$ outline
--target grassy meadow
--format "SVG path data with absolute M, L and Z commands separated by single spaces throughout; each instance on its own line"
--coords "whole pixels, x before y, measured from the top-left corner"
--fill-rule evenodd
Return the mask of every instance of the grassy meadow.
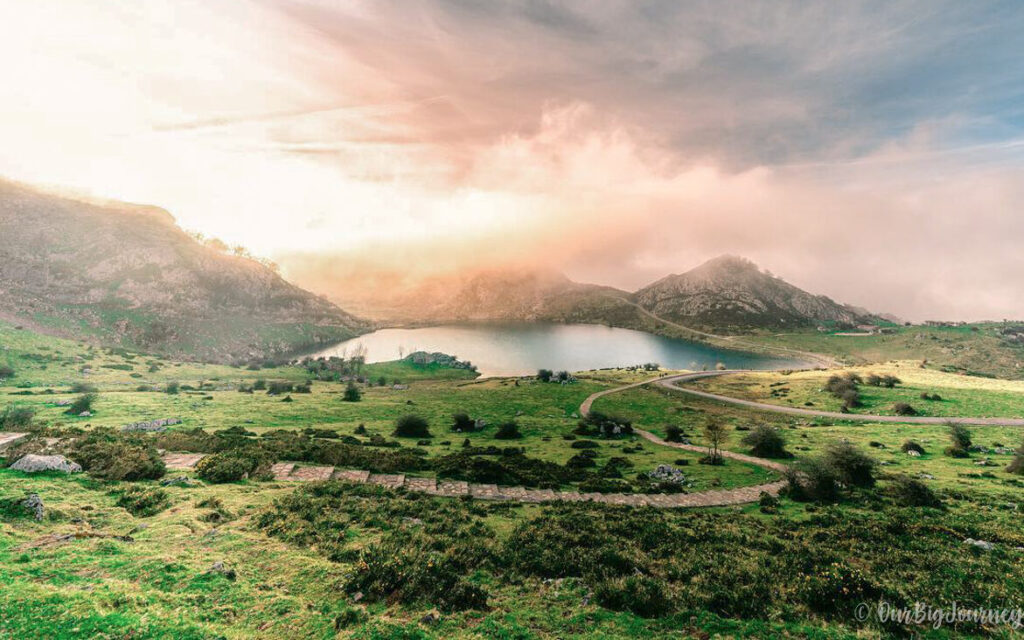
M 591 504 L 523 504 L 445 498 L 337 482 L 305 484 L 248 479 L 164 486 L 159 479 L 117 480 L 96 473 L 31 475 L 0 468 L 0 638 L 578 638 L 721 637 L 884 638 L 913 632 L 929 637 L 1013 637 L 1012 629 L 965 624 L 941 629 L 900 627 L 854 617 L 856 604 L 875 601 L 993 606 L 1019 603 L 1024 595 L 1024 547 L 1019 508 L 1024 478 L 1004 471 L 1013 456 L 980 451 L 958 459 L 942 454 L 949 442 L 945 427 L 811 420 L 749 411 L 648 385 L 601 397 L 592 407 L 665 437 L 674 424 L 695 444 L 706 445 L 703 426 L 711 420 L 728 426 L 724 449 L 750 453 L 740 439 L 759 423 L 778 427 L 796 464 L 818 457 L 837 441 L 849 441 L 878 461 L 874 487 L 847 487 L 835 502 L 799 501 L 791 497 L 728 508 L 672 510 Z M 304 384 L 313 376 L 301 365 L 242 368 L 181 362 L 46 337 L 0 324 L 0 365 L 15 372 L 0 385 L 0 410 L 22 406 L 35 412 L 29 430 L 41 436 L 78 437 L 142 420 L 180 418 L 168 434 L 187 438 L 201 428 L 222 451 L 255 447 L 284 430 L 315 451 L 322 445 L 367 452 L 371 459 L 417 462 L 409 475 L 434 475 L 432 464 L 464 451 L 520 447 L 539 469 L 562 469 L 581 451 L 573 446 L 580 402 L 597 391 L 649 379 L 652 372 L 625 369 L 579 372 L 572 384 L 542 383 L 530 378 L 478 379 L 467 370 L 399 362 L 362 365 L 359 402 L 346 402 L 347 379 L 313 379 L 308 393 L 241 392 L 260 381 Z M 892 390 L 861 386 L 866 411 L 875 411 L 923 391 L 941 394 L 951 413 L 1012 415 L 1022 383 L 945 373 L 905 361 L 853 369 L 899 376 L 903 383 Z M 722 465 L 700 464 L 703 454 L 660 446 L 631 436 L 615 439 L 592 438 L 595 470 L 626 459 L 626 478 L 665 463 L 681 469 L 692 491 L 736 488 L 779 479 L 777 473 L 729 459 Z M 828 373 L 744 374 L 701 382 L 716 391 L 758 399 L 785 382 L 788 400 L 833 409 L 819 390 Z M 1024 429 L 979 426 L 971 430 L 976 445 L 1017 447 Z M 395 438 L 395 420 L 408 413 L 427 419 L 432 438 Z M 926 506 L 910 503 L 898 489 L 900 475 L 919 479 L 938 499 Z M 72 416 L 58 402 L 77 398 L 83 384 L 96 389 L 91 417 Z M 480 432 L 454 433 L 450 426 L 457 411 L 488 423 Z M 41 521 L 20 505 L 28 492 L 38 494 L 47 509 Z M 152 449 L 156 435 L 125 437 L 123 449 Z M 512 440 L 494 438 L 498 426 L 514 419 L 522 436 Z M 900 451 L 905 440 L 918 442 L 926 452 L 915 458 Z M 967 537 L 993 543 L 989 552 L 964 544 Z M 369 446 L 375 435 L 398 446 Z

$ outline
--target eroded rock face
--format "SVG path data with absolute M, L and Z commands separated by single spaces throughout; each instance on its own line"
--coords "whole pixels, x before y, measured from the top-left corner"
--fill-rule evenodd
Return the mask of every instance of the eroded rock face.
M 82 471 L 82 467 L 78 464 L 69 460 L 61 455 L 43 455 L 27 454 L 14 463 L 9 468 L 27 473 L 33 473 L 47 471 L 58 471 L 66 473 L 76 473 Z

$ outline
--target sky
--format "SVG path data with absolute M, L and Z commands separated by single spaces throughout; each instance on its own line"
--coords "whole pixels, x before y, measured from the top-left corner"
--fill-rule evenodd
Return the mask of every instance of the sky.
M 584 2 L 430 0 L 170 1 L 0 0 L 0 176 L 89 195 L 157 205 L 170 211 L 182 225 L 279 261 L 285 275 L 333 296 L 370 271 L 421 274 L 504 265 L 557 269 L 577 280 L 633 289 L 724 253 L 742 255 L 806 290 L 911 320 L 1024 318 L 1024 54 L 1024 5 L 1014 2 L 649 2 L 593 0 Z

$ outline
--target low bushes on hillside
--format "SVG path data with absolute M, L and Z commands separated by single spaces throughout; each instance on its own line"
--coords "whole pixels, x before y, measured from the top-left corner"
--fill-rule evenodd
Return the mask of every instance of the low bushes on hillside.
M 170 504 L 169 494 L 164 490 L 159 488 L 131 486 L 120 492 L 116 505 L 124 508 L 133 515 L 139 517 L 150 517 L 166 509 Z
M 95 429 L 72 440 L 67 450 L 67 456 L 80 465 L 90 475 L 104 480 L 115 481 L 130 481 L 159 479 L 165 475 L 166 468 L 154 444 L 153 440 L 144 436 L 122 434 L 109 429 Z
M 972 439 L 971 432 L 963 425 L 958 423 L 950 422 L 946 424 L 951 444 L 944 452 L 947 456 L 958 458 L 965 458 L 970 456 L 970 449 L 972 445 Z
M 212 483 L 220 483 L 235 482 L 252 477 L 265 476 L 270 464 L 266 457 L 255 450 L 238 450 L 221 452 L 204 457 L 196 465 L 196 473 L 199 478 Z
M 35 409 L 26 406 L 8 405 L 0 414 L 0 430 L 5 430 L 9 431 L 16 430 L 28 429 L 31 425 L 35 415 Z
M 574 431 L 576 435 L 607 438 L 620 438 L 634 433 L 631 420 L 616 416 L 608 415 L 592 410 L 580 420 L 577 427 Z
M 522 435 L 519 430 L 519 425 L 514 421 L 507 421 L 499 426 L 493 437 L 496 439 L 501 439 L 505 440 L 522 438 Z

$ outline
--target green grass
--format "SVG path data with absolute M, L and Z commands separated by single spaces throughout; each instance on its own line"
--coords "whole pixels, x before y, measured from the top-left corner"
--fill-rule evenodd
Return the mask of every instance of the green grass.
M 892 389 L 864 384 L 858 385 L 862 406 L 851 408 L 852 413 L 883 415 L 894 415 L 893 404 L 901 402 L 908 403 L 922 416 L 1004 417 L 1017 418 L 1024 416 L 1024 382 L 974 377 L 920 368 L 919 363 L 905 361 L 848 368 L 841 371 L 816 371 L 785 373 L 755 373 L 731 375 L 688 383 L 697 388 L 718 394 L 772 404 L 832 411 L 839 411 L 842 402 L 824 389 L 828 376 L 849 371 L 865 378 L 870 374 L 897 376 L 902 382 Z M 921 394 L 939 395 L 942 400 L 923 400 Z

